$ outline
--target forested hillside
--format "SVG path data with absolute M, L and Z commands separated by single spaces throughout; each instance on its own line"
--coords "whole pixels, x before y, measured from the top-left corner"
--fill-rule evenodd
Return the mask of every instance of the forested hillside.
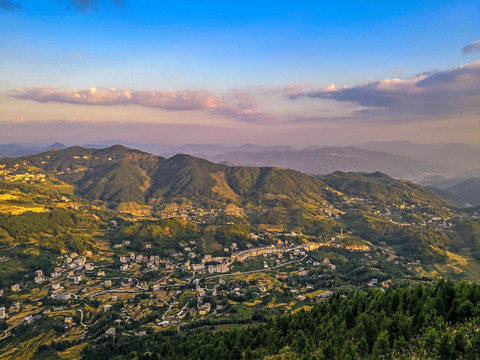
M 115 344 L 108 338 L 84 349 L 84 359 L 132 359 L 139 355 L 138 360 L 169 359 L 230 359 L 234 360 L 247 359 L 436 359 L 478 359 L 480 355 L 480 286 L 461 283 L 455 285 L 447 281 L 441 281 L 435 286 L 417 286 L 413 288 L 401 288 L 384 292 L 377 290 L 347 294 L 346 298 L 338 294 L 309 310 L 272 318 L 266 325 L 245 327 L 240 329 L 206 334 L 193 332 L 181 333 L 175 331 L 156 333 L 144 338 L 133 338 L 119 336 Z

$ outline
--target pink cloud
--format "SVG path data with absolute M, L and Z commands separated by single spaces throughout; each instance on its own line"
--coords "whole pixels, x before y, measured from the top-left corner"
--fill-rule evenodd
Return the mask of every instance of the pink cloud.
M 137 105 L 145 107 L 158 108 L 169 110 L 188 110 L 211 109 L 219 107 L 225 101 L 221 98 L 213 95 L 203 90 L 198 91 L 190 90 L 176 92 L 160 91 L 139 91 L 127 89 L 105 88 L 99 88 L 93 87 L 87 90 L 63 90 L 52 87 L 25 87 L 27 88 L 15 89 L 12 95 L 15 98 L 34 101 L 43 103 L 54 102 L 90 105 Z
M 216 109 L 217 113 L 245 122 L 268 122 L 273 119 L 271 114 L 260 111 L 261 106 L 255 102 L 254 97 L 249 93 L 237 90 L 233 90 L 230 97 L 227 101 L 225 105 Z
M 260 110 L 261 106 L 256 102 L 252 94 L 235 90 L 225 97 L 218 97 L 205 90 L 165 91 L 154 91 L 93 87 L 87 90 L 66 90 L 53 87 L 24 87 L 13 91 L 11 96 L 18 99 L 29 100 L 44 103 L 52 102 L 87 105 L 115 106 L 120 105 L 135 105 L 150 108 L 157 108 L 172 111 L 201 110 L 213 112 L 242 122 L 265 122 L 271 120 L 272 116 Z

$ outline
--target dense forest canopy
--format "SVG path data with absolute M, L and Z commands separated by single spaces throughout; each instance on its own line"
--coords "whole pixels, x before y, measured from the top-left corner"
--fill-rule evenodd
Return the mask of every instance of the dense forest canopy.
M 419 285 L 415 287 L 352 293 L 344 297 L 337 293 L 327 301 L 320 303 L 310 310 L 271 318 L 267 324 L 213 333 L 205 333 L 166 331 L 134 339 L 120 336 L 114 345 L 109 339 L 99 340 L 95 345 L 86 347 L 83 359 L 132 359 L 139 355 L 138 359 L 148 360 L 159 359 L 230 359 L 234 360 L 251 359 L 407 359 L 415 358 L 432 359 L 478 359 L 480 355 L 480 286 L 463 282 L 456 284 L 442 280 L 434 286 Z

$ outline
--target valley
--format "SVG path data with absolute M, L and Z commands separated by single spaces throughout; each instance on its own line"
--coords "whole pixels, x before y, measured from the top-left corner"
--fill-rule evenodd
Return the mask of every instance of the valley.
M 479 282 L 480 222 L 476 210 L 465 210 L 427 189 L 408 181 L 395 179 L 379 172 L 369 174 L 337 171 L 328 175 L 313 176 L 280 168 L 231 167 L 184 155 L 167 159 L 121 146 L 104 149 L 68 148 L 24 157 L 1 160 L 0 213 L 0 311 L 2 331 L 0 359 L 33 358 L 90 358 L 92 349 L 131 337 L 148 339 L 158 333 L 167 338 L 202 332 L 213 333 L 267 323 L 273 317 L 312 309 L 336 296 L 375 291 L 387 292 L 398 288 L 433 285 L 442 277 L 458 281 Z M 131 358 L 142 355 L 137 348 Z

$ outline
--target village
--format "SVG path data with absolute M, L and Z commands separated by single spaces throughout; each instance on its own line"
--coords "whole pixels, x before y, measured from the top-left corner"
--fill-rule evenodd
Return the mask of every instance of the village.
M 318 259 L 309 255 L 322 248 L 337 248 L 369 255 L 372 245 L 345 245 L 340 237 L 320 242 L 309 242 L 299 245 L 286 241 L 278 241 L 277 245 L 271 245 L 239 250 L 234 242 L 228 250 L 232 255 L 223 257 L 206 254 L 200 259 L 190 246 L 185 246 L 182 252 L 172 254 L 168 259 L 155 255 L 145 255 L 133 252 L 107 260 L 106 255 L 119 248 L 118 244 L 104 247 L 104 253 L 98 254 L 87 251 L 83 254 L 72 253 L 60 255 L 57 259 L 57 265 L 49 275 L 40 270 L 36 271 L 29 281 L 13 285 L 8 289 L 0 290 L 0 296 L 9 296 L 9 306 L 0 306 L 0 320 L 7 320 L 8 327 L 3 336 L 10 336 L 15 327 L 23 323 L 32 324 L 44 316 L 60 318 L 66 329 L 76 325 L 87 331 L 94 321 L 89 325 L 86 320 L 87 312 L 92 319 L 101 315 L 98 310 L 91 313 L 94 305 L 103 313 L 113 310 L 118 311 L 121 321 L 137 321 L 146 326 L 162 327 L 178 326 L 207 316 L 214 317 L 229 316 L 236 306 L 248 307 L 265 302 L 274 302 L 280 290 L 291 299 L 282 306 L 288 309 L 305 304 L 326 299 L 333 291 L 319 287 L 309 279 L 335 276 L 336 264 L 328 258 Z M 370 279 L 368 286 L 389 287 L 388 283 L 379 284 L 377 279 Z M 131 244 L 127 239 L 120 247 L 127 247 Z M 251 233 L 252 238 L 264 235 Z

